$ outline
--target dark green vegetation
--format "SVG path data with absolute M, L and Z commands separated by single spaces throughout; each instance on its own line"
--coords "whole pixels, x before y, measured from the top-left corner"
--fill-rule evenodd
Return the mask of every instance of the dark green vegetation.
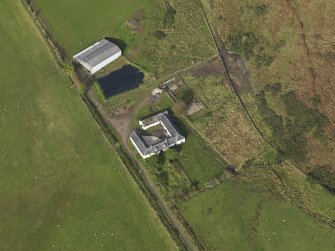
M 272 86 L 267 86 L 258 94 L 256 96 L 258 110 L 263 117 L 268 126 L 271 128 L 273 141 L 277 144 L 281 154 L 281 158 L 286 159 L 291 159 L 298 163 L 304 161 L 306 158 L 307 151 L 306 147 L 307 143 L 304 135 L 313 129 L 315 135 L 320 135 L 327 123 L 327 118 L 316 109 L 309 108 L 304 105 L 298 100 L 293 92 L 289 92 L 280 97 L 285 105 L 287 113 L 287 118 L 284 118 L 276 113 L 273 109 L 268 107 L 265 90 L 273 95 L 277 95 L 280 90 L 280 83 Z
M 335 194 L 335 183 L 334 174 L 331 167 L 329 166 L 315 166 L 308 174 L 310 177 L 316 180 L 321 184 L 329 191 Z
M 20 1 L 0 1 L 0 46 L 7 49 L 2 52 L 0 71 L 0 78 L 6 81 L 1 83 L 0 106 L 0 127 L 1 143 L 0 168 L 1 172 L 0 211 L 0 250 L 126 250 L 175 250 L 175 246 L 148 204 L 108 143 L 66 77 L 57 67 L 49 51 Z

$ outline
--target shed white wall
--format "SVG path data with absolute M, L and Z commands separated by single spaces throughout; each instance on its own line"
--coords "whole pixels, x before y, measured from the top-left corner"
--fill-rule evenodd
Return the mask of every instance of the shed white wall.
M 155 126 L 160 124 L 161 122 L 162 121 L 158 121 L 154 123 L 150 124 L 146 126 L 144 126 L 142 121 L 139 121 L 139 123 L 142 127 L 143 130 L 147 130 L 147 129 Z
M 143 155 L 139 149 L 136 144 L 130 136 L 130 139 L 132 143 L 136 149 L 143 159 L 149 158 L 151 156 L 155 154 L 153 153 L 147 155 Z
M 93 67 L 94 68 L 89 69 L 90 73 L 93 74 L 95 73 L 109 64 L 121 56 L 121 51 L 111 57 L 105 60 Z

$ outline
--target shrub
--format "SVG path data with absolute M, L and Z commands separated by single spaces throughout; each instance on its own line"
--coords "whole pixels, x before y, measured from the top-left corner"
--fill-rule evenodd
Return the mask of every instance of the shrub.
M 264 66 L 270 66 L 273 61 L 273 57 L 265 55 L 256 55 L 255 59 L 256 65 L 258 68 Z
M 289 159 L 299 162 L 304 161 L 307 153 L 306 144 L 305 133 L 315 128 L 320 134 L 327 122 L 327 118 L 318 111 L 319 110 L 309 108 L 300 103 L 293 92 L 290 92 L 283 96 L 283 100 L 285 104 L 289 118 L 286 118 L 286 124 L 284 125 L 282 116 L 277 115 L 273 109 L 269 108 L 265 96 L 265 91 L 270 91 L 274 93 L 280 92 L 281 88 L 280 82 L 272 86 L 268 85 L 263 91 L 256 95 L 257 105 L 258 109 L 264 120 L 271 130 L 273 138 L 279 148 L 280 156 L 280 160 Z
M 167 28 L 173 28 L 174 22 L 175 24 L 175 20 L 176 10 L 169 4 L 171 3 L 166 2 L 166 5 L 167 7 L 164 19 L 164 27 Z
M 166 36 L 167 35 L 163 32 L 165 31 L 157 30 L 154 34 L 157 39 L 161 40 L 165 38 Z
M 257 44 L 258 44 L 259 40 L 254 33 L 250 32 L 244 32 L 240 31 L 236 33 L 229 35 L 227 40 L 230 45 L 231 49 L 237 53 L 242 54 L 248 59 L 253 56 L 254 56 L 254 49 Z
M 308 174 L 308 175 L 316 180 L 324 187 L 329 191 L 333 193 L 335 193 L 335 173 L 330 166 L 325 165 L 323 166 L 315 166 Z
M 276 83 L 274 84 L 268 84 L 268 85 L 264 87 L 264 91 L 266 92 L 270 92 L 271 94 L 275 96 L 276 95 L 281 91 L 282 87 L 280 83 Z
M 255 6 L 254 11 L 255 9 L 255 14 L 258 16 L 262 16 L 266 14 L 267 10 L 267 6 L 264 4 L 259 4 Z

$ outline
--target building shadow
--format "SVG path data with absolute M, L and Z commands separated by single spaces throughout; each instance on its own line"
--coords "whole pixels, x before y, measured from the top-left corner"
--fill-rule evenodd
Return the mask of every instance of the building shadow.
M 105 39 L 115 44 L 121 49 L 122 53 L 124 53 L 128 46 L 126 42 L 120 39 L 111 37 L 105 37 Z

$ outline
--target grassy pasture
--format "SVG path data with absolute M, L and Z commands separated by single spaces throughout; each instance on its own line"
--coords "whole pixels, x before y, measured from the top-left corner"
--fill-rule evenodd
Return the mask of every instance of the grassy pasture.
M 127 45 L 125 53 L 128 58 L 156 76 L 161 76 L 191 65 L 205 58 L 212 56 L 215 52 L 211 38 L 196 0 L 187 1 L 177 0 L 148 0 L 142 1 L 136 0 L 126 1 L 114 0 L 82 1 L 78 0 L 72 1 L 61 0 L 56 2 L 36 0 L 40 13 L 48 22 L 54 34 L 66 51 L 70 59 L 73 54 L 83 49 L 104 36 L 113 37 L 122 41 Z M 135 32 L 126 24 L 128 20 L 137 20 L 139 28 Z
M 49 51 L 20 2 L 21 1 L 0 1 L 0 45 L 7 49 L 2 52 L 0 71 L 1 84 L 0 103 L 0 136 L 1 140 L 0 151 L 1 188 L 0 193 L 0 250 L 115 250 L 174 250 L 175 245 L 147 203 L 94 122 L 86 108 L 63 73 L 58 69 Z
M 41 15 L 45 17 L 59 42 L 65 49 L 70 59 L 76 53 L 92 44 L 94 42 L 105 36 L 111 36 L 125 42 L 128 49 L 133 47 L 139 38 L 127 28 L 125 24 L 129 19 L 136 18 L 136 12 L 142 13 L 142 15 L 150 17 L 152 10 L 152 5 L 156 0 L 144 0 L 146 1 L 133 0 L 125 2 L 121 0 L 115 0 L 111 1 L 107 0 L 87 1 L 76 0 L 72 1 L 61 0 L 56 2 L 52 1 L 36 0 L 36 4 L 40 10 Z
M 182 76 L 188 87 L 194 92 L 194 96 L 202 101 L 210 112 L 210 115 L 204 114 L 204 117 L 193 119 L 193 123 L 204 136 L 208 138 L 217 149 L 224 155 L 226 159 L 231 161 L 237 167 L 242 166 L 245 161 L 249 159 L 257 156 L 267 148 L 265 144 L 255 130 L 242 109 L 227 83 L 225 77 L 203 76 L 196 77 L 187 73 Z
M 330 227 L 323 225 L 307 215 L 297 208 L 287 203 L 276 201 L 263 188 L 246 186 L 242 184 L 228 183 L 223 183 L 211 190 L 196 196 L 181 204 L 181 212 L 189 223 L 196 234 L 207 250 L 321 250 L 333 250 L 335 246 L 334 238 L 335 232 Z

